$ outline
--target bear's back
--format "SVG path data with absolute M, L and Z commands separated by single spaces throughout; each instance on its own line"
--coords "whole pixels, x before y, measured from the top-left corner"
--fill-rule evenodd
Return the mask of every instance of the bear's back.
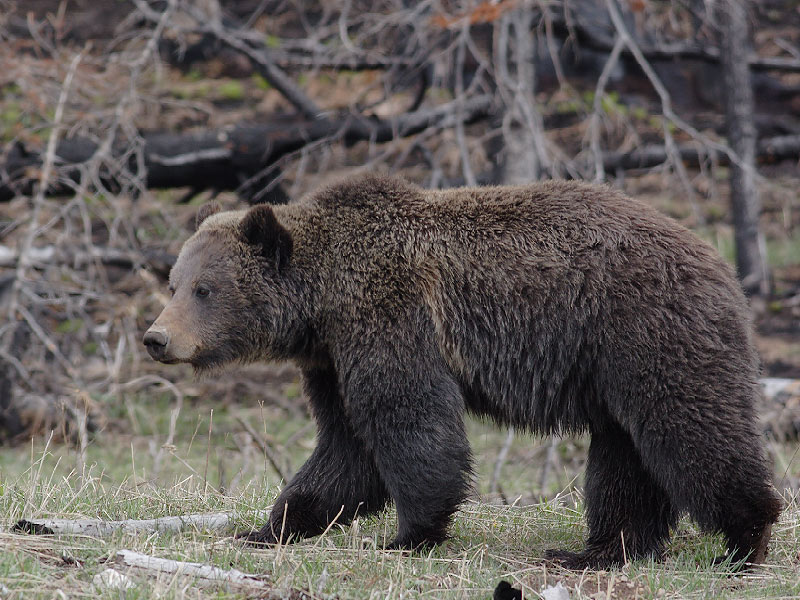
M 632 393 L 643 393 L 635 383 L 639 375 L 681 356 L 688 363 L 709 364 L 704 357 L 710 351 L 715 363 L 733 365 L 743 373 L 755 372 L 746 301 L 730 268 L 709 245 L 675 221 L 609 187 L 573 182 L 553 181 L 513 187 L 464 188 L 441 191 L 418 191 L 412 200 L 370 206 L 378 215 L 391 215 L 375 238 L 360 247 L 382 253 L 393 247 L 402 258 L 387 268 L 408 268 L 399 280 L 417 286 L 428 309 L 442 355 L 460 379 L 469 408 L 508 423 L 551 431 L 563 428 L 579 430 L 591 420 L 588 388 L 601 361 L 603 377 L 622 377 Z
M 551 246 L 567 243 L 570 255 L 585 246 L 594 247 L 599 244 L 660 244 L 667 250 L 676 244 L 689 247 L 708 247 L 705 243 L 676 222 L 647 205 L 608 186 L 574 181 L 553 180 L 516 186 L 465 187 L 442 190 L 425 190 L 394 176 L 367 174 L 337 182 L 313 193 L 306 201 L 325 213 L 327 219 L 341 222 L 336 226 L 345 234 L 361 235 L 360 226 L 374 229 L 376 223 L 390 225 L 381 229 L 384 234 L 393 235 L 392 224 L 408 238 L 420 236 L 456 244 L 460 240 L 478 240 L 490 245 L 503 239 L 515 240 L 522 246 L 529 244 Z

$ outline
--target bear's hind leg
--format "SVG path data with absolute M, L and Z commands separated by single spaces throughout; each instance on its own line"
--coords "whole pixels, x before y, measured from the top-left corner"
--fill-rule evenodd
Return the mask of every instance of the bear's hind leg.
M 730 481 L 715 494 L 710 488 L 706 490 L 712 498 L 711 502 L 704 501 L 702 496 L 690 503 L 689 510 L 690 516 L 699 523 L 702 529 L 710 533 L 722 532 L 726 539 L 728 552 L 727 556 L 719 557 L 716 562 L 729 559 L 732 565 L 737 563 L 742 567 L 763 563 L 766 557 L 773 523 L 777 521 L 782 509 L 782 503 L 775 489 L 766 481 L 757 481 L 754 475 L 749 482 L 740 480 L 737 474 L 731 473 Z
M 651 556 L 660 559 L 671 530 L 677 522 L 677 514 L 664 490 L 658 485 L 644 467 L 629 435 L 618 426 L 610 424 L 592 433 L 586 470 L 585 497 L 589 536 L 584 551 L 578 553 L 556 550 L 548 551 L 547 558 L 559 562 L 564 568 L 576 570 L 609 568 L 622 565 L 625 561 Z
M 771 472 L 762 451 L 760 437 L 746 408 L 737 413 L 731 410 L 721 416 L 698 418 L 696 408 L 673 403 L 668 424 L 663 419 L 649 428 L 670 431 L 672 436 L 639 435 L 640 451 L 644 463 L 670 496 L 675 506 L 682 511 L 686 510 L 704 532 L 725 534 L 730 559 L 734 564 L 745 560 L 751 564 L 759 564 L 765 559 L 772 526 L 781 512 L 782 502 L 771 482 Z
M 721 530 L 726 537 L 729 557 L 732 563 L 746 562 L 744 566 L 763 563 L 766 557 L 771 534 L 772 526 L 777 520 L 782 510 L 782 502 L 773 486 L 767 480 L 756 483 L 752 480 L 743 482 L 741 486 L 732 483 L 723 492 L 719 514 L 721 521 L 716 529 Z

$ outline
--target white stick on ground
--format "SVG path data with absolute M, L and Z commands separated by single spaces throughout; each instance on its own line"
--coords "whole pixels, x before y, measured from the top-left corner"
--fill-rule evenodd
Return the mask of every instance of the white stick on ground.
M 245 573 L 235 569 L 226 570 L 206 564 L 180 561 L 155 557 L 129 550 L 121 550 L 116 553 L 115 559 L 117 563 L 138 571 L 145 571 L 148 575 L 162 574 L 179 575 L 193 578 L 195 583 L 199 585 L 211 585 L 221 583 L 266 590 L 273 589 L 264 576 Z
M 106 521 L 98 519 L 24 519 L 17 522 L 13 529 L 38 534 L 85 535 L 97 537 L 107 537 L 118 531 L 123 531 L 127 533 L 150 532 L 174 532 L 189 529 L 222 530 L 231 527 L 234 521 L 241 520 L 238 513 L 211 513 L 165 517 L 153 519 L 139 520 Z M 256 515 L 258 519 L 267 518 L 269 511 L 259 511 Z

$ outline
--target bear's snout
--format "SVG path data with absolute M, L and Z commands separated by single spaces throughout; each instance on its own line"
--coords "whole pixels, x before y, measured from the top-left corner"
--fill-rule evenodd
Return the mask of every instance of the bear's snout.
M 146 347 L 148 352 L 153 359 L 158 360 L 164 360 L 169 341 L 169 337 L 164 330 L 150 328 L 144 335 L 143 342 Z

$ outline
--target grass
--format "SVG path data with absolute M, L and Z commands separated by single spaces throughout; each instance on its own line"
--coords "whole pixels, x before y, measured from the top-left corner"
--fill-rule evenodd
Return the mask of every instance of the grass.
M 342 528 L 335 526 L 323 536 L 280 548 L 252 549 L 235 542 L 227 532 L 192 531 L 175 534 L 117 534 L 110 538 L 32 536 L 7 532 L 16 519 L 48 516 L 135 519 L 203 512 L 239 510 L 242 529 L 260 524 L 255 515 L 272 501 L 283 483 L 252 444 L 245 443 L 237 417 L 245 418 L 267 437 L 280 458 L 296 470 L 313 446 L 313 431 L 306 418 L 277 407 L 216 406 L 200 405 L 185 409 L 178 420 L 173 446 L 157 457 L 169 428 L 170 398 L 163 396 L 128 404 L 130 434 L 108 429 L 91 440 L 83 463 L 76 450 L 38 438 L 25 448 L 4 448 L 0 455 L 0 507 L 5 520 L 0 537 L 0 598 L 233 598 L 254 597 L 224 586 L 200 587 L 182 577 L 131 575 L 135 586 L 126 591 L 96 588 L 92 579 L 108 567 L 118 549 L 128 549 L 164 558 L 205 563 L 263 575 L 282 595 L 300 589 L 313 598 L 488 598 L 500 579 L 507 579 L 533 599 L 546 586 L 560 581 L 569 589 L 571 598 L 723 598 L 791 598 L 800 596 L 800 585 L 796 573 L 800 539 L 798 505 L 792 501 L 775 529 L 768 565 L 749 575 L 730 577 L 710 563 L 723 550 L 719 537 L 699 535 L 691 523 L 682 520 L 664 562 L 638 561 L 612 572 L 570 573 L 547 567 L 539 559 L 548 547 L 580 549 L 586 532 L 579 492 L 573 489 L 586 440 L 562 440 L 551 450 L 549 441 L 519 437 L 512 446 L 500 480 L 507 499 L 522 498 L 515 507 L 483 501 L 504 433 L 476 421 L 468 424 L 475 453 L 479 495 L 465 504 L 454 520 L 449 541 L 427 552 L 413 555 L 381 550 L 397 528 L 393 509 Z M 540 490 L 541 463 L 549 450 L 560 459 Z M 780 469 L 799 470 L 791 445 L 785 447 Z M 550 501 L 526 505 L 541 495 Z

